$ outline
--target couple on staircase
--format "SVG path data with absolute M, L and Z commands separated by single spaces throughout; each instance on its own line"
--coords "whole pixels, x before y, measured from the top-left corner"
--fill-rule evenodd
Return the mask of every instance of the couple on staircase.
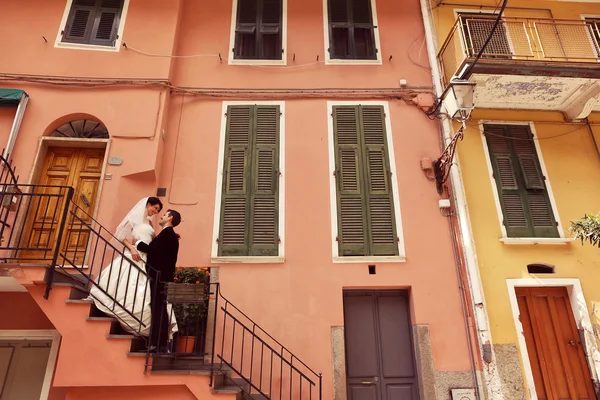
M 154 219 L 164 206 L 157 197 L 147 197 L 140 200 L 129 212 L 117 228 L 115 236 L 125 246 L 124 255 L 116 258 L 104 269 L 90 291 L 90 298 L 98 309 L 106 314 L 115 316 L 126 331 L 144 336 L 150 336 L 149 350 L 167 351 L 168 340 L 177 330 L 177 322 L 170 306 L 166 302 L 165 283 L 173 282 L 179 246 L 179 235 L 172 229 L 181 223 L 181 215 L 176 210 L 167 210 L 158 221 L 162 229 L 159 234 L 155 236 Z

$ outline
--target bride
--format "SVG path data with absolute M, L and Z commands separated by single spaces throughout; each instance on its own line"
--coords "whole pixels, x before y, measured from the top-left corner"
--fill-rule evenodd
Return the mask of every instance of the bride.
M 133 238 L 135 242 L 141 240 L 149 244 L 155 235 L 153 224 L 153 218 L 162 208 L 162 204 L 157 197 L 147 197 L 140 200 L 131 210 L 117 228 L 115 237 L 125 245 L 124 253 L 125 257 L 119 256 L 104 268 L 97 281 L 90 291 L 90 297 L 98 309 L 106 314 L 115 316 L 125 330 L 131 333 L 138 333 L 144 336 L 149 336 L 151 317 L 151 299 L 149 283 L 145 274 L 146 255 L 136 251 L 129 239 Z M 171 333 L 177 332 L 175 317 L 171 311 L 170 304 L 166 308 L 171 320 L 170 329 Z

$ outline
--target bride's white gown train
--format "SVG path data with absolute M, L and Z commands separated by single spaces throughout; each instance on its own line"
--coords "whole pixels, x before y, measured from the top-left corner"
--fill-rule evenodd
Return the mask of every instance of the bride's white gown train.
M 127 248 L 123 253 L 131 262 L 120 256 L 114 259 L 109 265 L 104 268 L 97 281 L 97 285 L 92 286 L 90 294 L 97 308 L 106 314 L 115 316 L 125 330 L 131 333 L 138 333 L 144 336 L 149 336 L 151 319 L 151 296 L 150 287 L 147 277 L 140 271 L 145 271 L 146 253 L 139 252 L 143 261 L 137 262 L 133 261 L 131 254 Z M 137 240 L 141 240 L 149 244 L 155 231 L 149 224 L 140 224 L 133 229 L 133 237 Z M 170 338 L 177 330 L 177 323 L 171 305 L 167 303 L 167 312 L 170 317 L 169 332 Z M 136 263 L 137 268 L 131 264 Z

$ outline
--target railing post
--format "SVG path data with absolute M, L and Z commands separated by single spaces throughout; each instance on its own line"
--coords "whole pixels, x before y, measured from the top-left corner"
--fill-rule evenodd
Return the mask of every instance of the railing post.
M 64 207 L 60 222 L 58 226 L 58 234 L 56 239 L 54 252 L 52 260 L 47 276 L 47 281 L 45 293 L 43 297 L 48 300 L 52 287 L 54 271 L 55 270 L 62 242 L 62 239 L 69 210 L 73 196 L 74 190 L 72 187 L 68 187 L 66 196 L 64 204 Z
M 215 356 L 216 334 L 217 318 L 218 308 L 219 286 L 218 282 L 214 283 L 216 287 L 215 292 L 214 310 L 213 321 L 212 333 L 211 354 L 210 376 L 209 383 L 209 387 L 213 387 L 214 381 L 214 370 Z M 209 290 L 210 292 L 210 285 Z M 212 279 L 212 273 L 211 276 Z
M 319 400 L 322 400 L 322 373 L 319 373 Z

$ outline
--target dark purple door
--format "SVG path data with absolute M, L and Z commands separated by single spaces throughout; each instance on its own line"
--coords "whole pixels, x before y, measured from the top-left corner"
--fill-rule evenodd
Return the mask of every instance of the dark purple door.
M 344 291 L 344 320 L 347 383 L 347 400 L 418 400 L 418 385 L 415 370 L 408 297 L 408 293 L 403 291 Z

